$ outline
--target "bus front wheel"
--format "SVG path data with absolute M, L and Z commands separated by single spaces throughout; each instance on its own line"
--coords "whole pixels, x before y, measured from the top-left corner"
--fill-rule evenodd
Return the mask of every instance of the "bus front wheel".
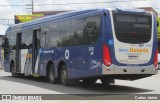
M 16 69 L 14 64 L 15 63 L 11 64 L 11 69 L 12 77 L 13 77 L 17 78 L 22 76 L 22 74 L 18 73 L 16 73 Z
M 55 76 L 55 69 L 53 64 L 52 63 L 49 67 L 48 74 L 48 78 L 49 82 L 54 84 L 58 82 L 56 77 Z

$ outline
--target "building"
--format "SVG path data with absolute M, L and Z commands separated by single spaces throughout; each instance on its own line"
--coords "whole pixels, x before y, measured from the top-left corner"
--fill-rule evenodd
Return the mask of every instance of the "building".
M 139 9 L 143 9 L 147 11 L 153 12 L 157 18 L 158 16 L 158 12 L 151 7 L 139 7 Z
M 44 17 L 45 16 L 53 15 L 56 14 L 66 12 L 68 11 L 40 11 L 38 12 L 33 12 L 32 15 L 15 15 L 15 24 L 21 23 L 33 20 Z

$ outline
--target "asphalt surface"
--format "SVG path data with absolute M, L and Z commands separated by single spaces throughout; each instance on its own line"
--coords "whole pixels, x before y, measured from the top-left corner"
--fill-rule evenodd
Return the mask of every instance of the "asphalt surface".
M 160 94 L 160 69 L 158 74 L 153 76 L 138 80 L 132 81 L 120 80 L 116 80 L 114 85 L 108 86 L 104 86 L 98 81 L 93 85 L 92 85 L 85 87 L 79 84 L 80 85 L 72 86 L 64 86 L 60 84 L 49 84 L 45 78 L 35 78 L 31 77 L 15 78 L 11 77 L 11 74 L 3 71 L 4 70 L 0 70 L 0 94 Z

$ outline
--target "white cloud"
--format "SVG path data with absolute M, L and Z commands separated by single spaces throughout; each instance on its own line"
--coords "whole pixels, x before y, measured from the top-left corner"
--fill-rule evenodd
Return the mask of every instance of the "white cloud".
M 9 26 L 1 25 L 0 28 L 0 35 L 4 35 L 5 32 L 8 27 Z

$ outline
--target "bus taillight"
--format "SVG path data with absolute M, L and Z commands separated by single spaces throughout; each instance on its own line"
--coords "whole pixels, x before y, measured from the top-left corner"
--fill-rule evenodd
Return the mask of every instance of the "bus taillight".
M 154 66 L 157 67 L 158 63 L 158 49 L 156 49 L 156 51 L 154 59 Z
M 113 63 L 112 62 L 109 50 L 108 46 L 105 44 L 103 44 L 103 61 L 104 65 L 109 66 Z

